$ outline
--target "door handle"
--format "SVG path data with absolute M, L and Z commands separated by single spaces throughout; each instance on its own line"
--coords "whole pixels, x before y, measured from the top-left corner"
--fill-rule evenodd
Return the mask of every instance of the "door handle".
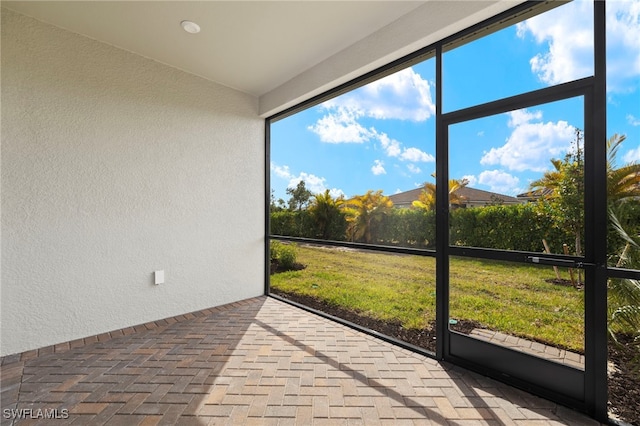
M 593 263 L 578 261 L 571 260 L 550 258 L 546 257 L 534 256 L 528 256 L 527 261 L 531 263 L 545 265 L 546 265 L 575 268 L 582 268 L 594 266 L 596 265 Z

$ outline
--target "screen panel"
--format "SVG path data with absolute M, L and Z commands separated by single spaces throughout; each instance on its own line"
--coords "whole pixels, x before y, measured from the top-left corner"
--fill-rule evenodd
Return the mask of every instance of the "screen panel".
M 582 288 L 572 286 L 569 282 L 569 272 L 565 267 L 556 272 L 553 267 L 489 260 L 455 257 L 450 257 L 449 329 L 492 344 L 505 347 L 564 365 L 584 370 L 584 292 Z M 563 278 L 559 281 L 557 275 Z
M 594 75 L 593 32 L 593 5 L 591 1 L 578 0 L 557 7 L 445 52 L 443 56 L 443 109 L 445 113 L 563 83 Z
M 296 265 L 289 270 L 273 269 L 271 277 L 271 293 L 302 304 L 432 352 L 435 352 L 435 258 L 412 255 L 375 252 L 369 250 L 311 244 L 300 244 L 272 241 L 272 250 L 287 249 L 296 252 Z
M 584 256 L 584 100 L 582 96 L 453 124 L 449 126 L 449 175 L 450 245 L 580 256 Z
M 430 249 L 435 248 L 435 214 L 432 204 L 414 208 L 413 201 L 419 200 L 421 192 L 435 190 L 435 58 L 431 58 L 273 123 L 270 130 L 271 154 L 270 175 L 271 189 L 270 222 L 271 234 L 329 240 Z

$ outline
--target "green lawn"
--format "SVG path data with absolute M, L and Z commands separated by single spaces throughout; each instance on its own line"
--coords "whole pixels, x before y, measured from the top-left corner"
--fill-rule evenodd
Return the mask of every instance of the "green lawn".
M 423 328 L 435 320 L 435 259 L 427 257 L 366 252 L 333 248 L 298 246 L 298 261 L 306 266 L 303 270 L 278 273 L 271 276 L 271 286 L 281 291 L 312 296 L 375 318 L 400 321 L 405 328 Z M 573 350 L 583 351 L 584 324 L 583 319 L 583 291 L 569 287 L 544 282 L 556 276 L 551 267 L 509 264 L 503 262 L 460 259 L 452 259 L 450 263 L 450 315 L 453 319 L 478 321 L 485 327 L 518 336 L 533 338 Z

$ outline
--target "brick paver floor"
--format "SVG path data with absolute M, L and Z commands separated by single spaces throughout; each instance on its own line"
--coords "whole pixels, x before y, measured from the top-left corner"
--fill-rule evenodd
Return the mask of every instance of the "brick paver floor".
M 598 423 L 574 411 L 478 375 L 400 348 L 271 298 L 260 297 L 48 348 L 7 357 L 2 360 L 2 424 L 154 425 L 259 424 L 342 425 L 410 424 L 431 425 L 594 425 Z M 39 416 L 53 416 L 59 419 L 31 419 Z
M 584 355 L 540 343 L 491 330 L 477 328 L 472 330 L 469 334 L 474 337 L 497 345 L 503 346 L 549 360 L 576 368 L 584 370 L 585 366 L 585 360 Z

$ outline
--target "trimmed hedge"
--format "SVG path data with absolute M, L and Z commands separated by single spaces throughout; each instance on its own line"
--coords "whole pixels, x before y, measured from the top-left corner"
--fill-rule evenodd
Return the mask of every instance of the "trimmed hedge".
M 272 212 L 270 216 L 270 232 L 274 235 L 279 235 L 309 238 L 318 238 L 322 239 L 323 232 L 329 234 L 327 240 L 343 241 L 346 237 L 346 231 L 347 223 L 343 214 L 342 214 L 326 225 L 326 230 L 321 229 L 319 224 L 315 221 L 311 212 L 307 210 L 297 211 L 292 211 L 284 210 L 282 211 Z
M 528 204 L 502 205 L 457 209 L 450 212 L 450 240 L 452 245 L 523 251 L 540 252 L 544 250 L 542 240 L 546 239 L 553 253 L 563 253 L 562 245 L 567 244 L 574 252 L 575 238 L 571 232 L 555 227 L 548 205 L 533 203 Z M 435 248 L 435 212 L 418 209 L 392 209 L 371 232 L 377 244 L 394 245 L 423 248 Z M 319 238 L 321 232 L 309 212 L 280 211 L 271 214 L 271 233 L 277 235 L 295 236 L 311 238 Z M 346 220 L 342 217 L 332 225 L 332 235 L 328 239 L 342 241 L 346 239 Z M 640 223 L 640 207 L 627 208 L 631 223 Z M 609 233 L 609 251 L 615 251 L 620 242 L 614 233 Z
M 385 216 L 381 222 L 378 230 L 374 234 L 374 239 L 382 244 L 391 245 L 398 245 L 407 247 L 430 248 L 435 248 L 435 211 L 427 211 L 420 209 L 393 209 L 391 213 Z
M 575 243 L 575 238 L 570 232 L 554 227 L 552 216 L 541 210 L 541 206 L 534 204 L 518 204 L 516 205 L 499 205 L 476 208 L 454 210 L 451 214 L 451 227 L 450 240 L 453 245 L 523 251 L 540 252 L 544 251 L 542 239 L 546 239 L 553 253 L 562 253 L 562 245 L 566 243 L 572 248 Z

